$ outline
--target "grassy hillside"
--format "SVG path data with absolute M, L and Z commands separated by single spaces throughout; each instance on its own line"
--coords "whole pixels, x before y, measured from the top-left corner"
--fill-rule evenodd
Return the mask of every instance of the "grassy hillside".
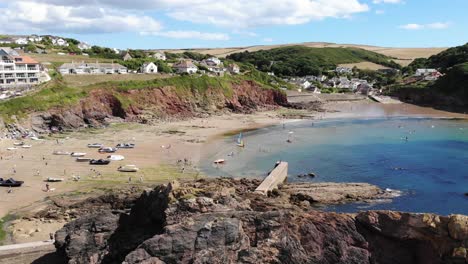
M 232 54 L 227 57 L 238 62 L 250 63 L 254 65 L 261 71 L 271 71 L 280 76 L 303 76 L 312 74 L 317 75 L 324 71 L 334 69 L 337 65 L 341 64 L 365 62 L 365 61 L 399 69 L 399 65 L 392 61 L 392 58 L 373 52 L 361 49 L 353 48 L 312 48 L 300 46 L 294 46 L 290 47 L 284 47 L 268 50 L 264 50 L 253 52 L 247 52 Z
M 435 68 L 439 69 L 443 72 L 447 72 L 450 68 L 456 65 L 468 62 L 468 43 L 461 46 L 450 48 L 438 54 L 432 56 L 426 59 L 422 58 L 417 59 L 408 66 L 406 70 L 409 72 L 413 72 L 419 68 Z
M 468 104 L 468 62 L 456 65 L 449 69 L 445 76 L 441 78 L 435 83 L 434 88 L 440 91 L 445 94 L 457 96 L 464 99 Z
M 66 78 L 62 78 L 60 75 L 55 79 L 44 85 L 36 92 L 20 97 L 0 102 L 0 115 L 5 122 L 12 122 L 12 115 L 21 118 L 32 112 L 41 112 L 56 107 L 65 107 L 77 103 L 80 99 L 86 97 L 93 89 L 111 89 L 117 91 L 124 91 L 142 89 L 149 89 L 163 87 L 172 87 L 178 92 L 183 93 L 197 90 L 196 91 L 201 94 L 205 92 L 207 88 L 218 89 L 222 90 L 224 94 L 229 96 L 232 92 L 232 84 L 247 80 L 255 82 L 265 89 L 277 89 L 281 86 L 288 86 L 282 80 L 268 75 L 252 69 L 250 73 L 235 76 L 227 75 L 223 77 L 214 77 L 194 75 L 190 76 L 189 75 L 177 76 L 169 78 L 159 78 L 148 80 L 111 81 L 88 85 L 89 86 L 72 86 L 66 82 Z M 124 102 L 126 98 L 122 98 Z

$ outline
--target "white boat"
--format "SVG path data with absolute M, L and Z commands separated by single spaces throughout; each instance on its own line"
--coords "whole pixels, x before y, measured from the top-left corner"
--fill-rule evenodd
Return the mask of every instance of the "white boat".
M 92 158 L 79 157 L 75 159 L 77 160 L 75 161 L 80 162 L 88 162 L 92 160 Z
M 224 164 L 225 162 L 225 160 L 223 159 L 218 159 L 213 162 L 216 164 Z
M 31 148 L 33 146 L 31 145 L 23 145 L 20 147 L 27 149 Z
M 32 140 L 39 141 L 44 140 L 34 136 L 29 138 Z
M 120 166 L 118 169 L 118 171 L 123 172 L 137 172 L 139 171 L 139 167 L 138 169 L 135 165 L 127 165 L 123 166 Z
M 12 150 L 16 150 L 19 148 L 14 147 L 11 147 L 7 148 L 7 150 L 12 151 Z
M 73 157 L 82 157 L 86 155 L 86 153 L 74 152 L 72 152 L 71 155 Z
M 125 159 L 125 157 L 121 155 L 111 155 L 107 157 L 109 160 L 116 161 L 120 161 Z
M 97 143 L 94 143 L 86 145 L 89 147 L 87 148 L 102 148 L 103 146 L 103 144 Z
M 71 155 L 71 153 L 70 152 L 62 151 L 54 151 L 53 154 L 56 155 Z
M 26 143 L 22 142 L 14 142 L 13 145 L 16 146 L 22 146 Z
M 98 150 L 101 153 L 113 153 L 117 151 L 117 149 L 116 148 L 108 147 L 103 147 Z
M 46 181 L 49 182 L 61 182 L 65 180 L 62 178 L 58 178 L 48 177 Z

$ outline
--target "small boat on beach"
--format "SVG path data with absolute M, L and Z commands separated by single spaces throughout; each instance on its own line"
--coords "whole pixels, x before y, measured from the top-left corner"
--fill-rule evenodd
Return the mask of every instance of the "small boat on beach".
M 127 149 L 132 149 L 136 146 L 135 145 L 134 143 L 120 143 L 116 145 L 116 148 Z
M 244 144 L 242 133 L 240 133 L 237 140 L 236 144 L 238 147 L 242 147 L 243 149 L 245 146 L 245 142 Z
M 25 182 L 23 181 L 17 181 L 12 178 L 5 180 L 2 178 L 0 178 L 0 186 L 7 187 L 19 187 Z
M 48 177 L 46 180 L 46 182 L 61 182 L 65 180 L 62 178 L 58 178 Z
M 112 161 L 120 161 L 125 159 L 125 157 L 121 155 L 110 155 L 106 158 Z
M 13 147 L 8 147 L 7 150 L 9 151 L 16 150 L 19 148 Z
M 110 160 L 102 159 L 93 159 L 89 161 L 89 164 L 92 165 L 107 165 L 111 162 Z
M 54 151 L 53 154 L 56 155 L 71 155 L 71 153 L 66 151 Z
M 103 146 L 103 144 L 97 143 L 90 143 L 92 144 L 88 144 L 87 147 L 90 148 L 102 148 Z
M 93 159 L 92 158 L 78 157 L 77 159 L 76 157 L 76 162 L 89 162 Z
M 32 145 L 22 145 L 21 148 L 28 149 L 32 147 Z
M 116 148 L 108 147 L 103 147 L 98 150 L 101 153 L 114 153 L 118 150 Z
M 72 157 L 84 157 L 86 154 L 87 153 L 73 152 L 70 154 Z
M 225 160 L 223 159 L 218 159 L 214 161 L 214 164 L 224 164 L 225 162 Z
M 16 146 L 22 146 L 26 143 L 22 142 L 14 142 L 13 145 Z
M 123 166 L 120 166 L 118 169 L 118 171 L 123 172 L 137 172 L 139 171 L 139 167 L 138 169 L 135 165 L 127 165 Z

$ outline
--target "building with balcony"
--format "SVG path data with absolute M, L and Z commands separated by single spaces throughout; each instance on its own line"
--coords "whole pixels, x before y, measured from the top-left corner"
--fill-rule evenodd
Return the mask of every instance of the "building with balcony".
M 0 48 L 0 87 L 7 87 L 17 85 L 31 85 L 38 84 L 41 70 L 38 62 L 29 57 L 25 56 L 19 56 L 13 55 L 4 49 Z

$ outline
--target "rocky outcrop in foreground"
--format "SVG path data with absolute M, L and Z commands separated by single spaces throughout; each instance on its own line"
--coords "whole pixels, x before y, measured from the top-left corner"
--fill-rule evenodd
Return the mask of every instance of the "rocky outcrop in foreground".
M 176 182 L 147 191 L 135 201 L 130 213 L 117 212 L 109 210 L 89 215 L 68 224 L 56 234 L 56 246 L 58 251 L 65 255 L 70 263 L 124 263 L 128 264 L 173 263 L 384 263 L 466 263 L 468 242 L 468 216 L 455 215 L 446 217 L 429 214 L 417 214 L 383 211 L 362 212 L 356 215 L 319 212 L 292 198 L 291 191 L 279 190 L 265 196 L 252 193 L 259 181 L 249 180 L 217 179 L 183 183 Z

